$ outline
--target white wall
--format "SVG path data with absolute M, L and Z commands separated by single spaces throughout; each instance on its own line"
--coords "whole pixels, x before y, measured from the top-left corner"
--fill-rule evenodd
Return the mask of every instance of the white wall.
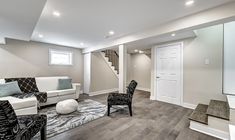
M 149 56 L 145 54 L 130 54 L 128 58 L 128 76 L 127 75 L 128 81 L 132 80 L 136 80 L 138 83 L 137 89 L 143 90 L 150 91 L 151 77 L 151 60 L 150 56 Z
M 72 78 L 74 82 L 78 82 L 83 83 L 83 56 L 81 50 L 81 49 L 70 48 L 62 46 L 36 42 L 31 42 L 15 40 L 7 39 L 7 44 L 5 45 L 0 45 L 0 79 L 3 78 L 19 77 L 23 77 L 50 76 L 68 76 Z M 69 51 L 73 52 L 74 61 L 72 66 L 63 66 L 49 65 L 49 49 L 51 49 Z
M 235 57 L 235 22 L 232 22 L 224 24 L 224 93 L 227 94 L 234 94 L 235 96 L 235 61 L 234 63 Z
M 199 103 L 203 103 L 208 104 L 211 99 L 224 100 L 226 99 L 222 94 L 222 81 L 223 59 L 223 25 L 219 25 L 197 30 L 197 38 L 185 41 L 184 54 L 184 102 L 193 104 L 197 105 Z M 205 59 L 209 59 L 210 63 L 209 65 L 205 65 Z
M 113 89 L 118 89 L 118 79 L 117 77 L 105 61 L 99 52 L 97 53 L 92 53 L 91 58 L 91 85 L 90 90 L 91 94 L 92 94 L 96 92 L 107 91 Z

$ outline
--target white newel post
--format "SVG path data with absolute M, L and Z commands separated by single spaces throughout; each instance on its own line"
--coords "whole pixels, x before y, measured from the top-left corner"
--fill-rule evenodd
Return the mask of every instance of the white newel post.
M 126 91 L 126 80 L 127 64 L 127 50 L 125 46 L 123 45 L 119 45 L 119 92 L 121 93 L 125 93 Z

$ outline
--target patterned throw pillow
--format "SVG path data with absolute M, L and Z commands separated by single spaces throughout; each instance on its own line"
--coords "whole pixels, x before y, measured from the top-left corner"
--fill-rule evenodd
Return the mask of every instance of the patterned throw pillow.
M 23 93 L 30 93 L 39 92 L 38 88 L 37 87 L 35 78 L 6 78 L 5 81 L 8 82 L 17 81 L 20 88 Z

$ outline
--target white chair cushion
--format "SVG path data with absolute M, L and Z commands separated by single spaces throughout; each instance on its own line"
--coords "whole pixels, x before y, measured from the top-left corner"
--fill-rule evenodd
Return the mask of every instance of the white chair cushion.
M 68 100 L 61 101 L 57 103 L 56 108 L 57 113 L 60 114 L 68 114 L 73 112 L 77 110 L 78 106 L 78 102 L 76 100 L 72 99 L 68 99 Z
M 20 109 L 32 107 L 37 106 L 37 101 L 36 97 L 32 97 L 23 99 L 21 99 L 14 97 L 8 96 L 6 97 L 1 97 L 0 100 L 8 100 L 12 106 L 15 110 Z

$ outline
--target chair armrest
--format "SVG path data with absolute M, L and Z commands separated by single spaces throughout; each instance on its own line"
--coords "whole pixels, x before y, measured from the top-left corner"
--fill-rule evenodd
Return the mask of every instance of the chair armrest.
M 75 88 L 76 91 L 76 98 L 78 99 L 79 98 L 81 85 L 80 83 L 73 83 L 72 85 L 74 90 Z

